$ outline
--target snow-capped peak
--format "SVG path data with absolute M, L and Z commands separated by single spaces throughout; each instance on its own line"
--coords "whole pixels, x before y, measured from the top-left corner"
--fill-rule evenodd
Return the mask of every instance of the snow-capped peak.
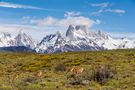
M 106 33 L 105 33 L 100 30 L 99 30 L 96 32 L 98 36 L 99 37 L 103 39 L 108 39 L 112 37 Z
M 66 33 L 66 37 L 71 38 L 75 37 L 74 36 L 74 31 L 75 27 L 74 29 L 73 25 L 69 25 L 69 26 Z
M 14 39 L 11 34 L 10 34 L 7 32 L 1 32 L 0 35 L 0 47 L 6 47 L 15 45 Z
M 75 41 L 79 39 L 81 39 L 87 37 L 88 34 L 87 27 L 83 25 L 76 25 L 78 26 L 69 25 L 68 30 L 67 28 L 66 36 L 69 41 Z
M 7 32 L 1 32 L 0 34 L 0 38 L 8 38 L 6 37 L 10 38 L 11 36 L 11 34 Z
M 57 33 L 48 35 L 42 39 L 40 43 L 38 44 L 40 45 L 44 45 L 48 46 L 53 45 L 56 43 L 57 43 L 57 42 L 61 37 L 62 39 L 62 36 L 60 32 L 55 32 Z
M 22 46 L 30 48 L 35 50 L 36 52 L 41 53 L 49 53 L 62 52 L 79 51 L 96 50 L 103 50 L 118 49 L 135 48 L 135 39 L 122 38 L 117 39 L 112 37 L 106 33 L 105 33 L 101 31 L 100 30 L 96 32 L 89 30 L 86 26 L 82 25 L 72 26 L 74 25 L 69 25 L 68 29 L 67 30 L 66 35 L 59 32 L 57 32 L 53 34 L 48 35 L 43 38 L 39 44 L 35 44 L 35 43 L 31 37 L 27 34 L 21 31 L 16 35 L 18 36 L 14 36 L 9 33 L 0 33 L 0 47 L 20 46 Z
M 32 48 L 35 48 L 36 44 L 35 43 L 31 37 L 32 36 L 30 36 L 25 33 L 21 31 L 20 31 L 16 37 L 15 36 L 16 46 L 24 46 Z

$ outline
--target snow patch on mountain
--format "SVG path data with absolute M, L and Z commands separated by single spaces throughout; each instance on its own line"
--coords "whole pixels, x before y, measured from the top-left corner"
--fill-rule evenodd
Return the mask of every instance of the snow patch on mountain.
M 69 26 L 65 34 L 61 34 L 60 32 L 57 32 L 53 34 L 47 35 L 42 39 L 40 43 L 37 44 L 29 35 L 21 31 L 15 36 L 14 36 L 9 33 L 0 33 L 0 47 L 28 47 L 29 48 L 36 51 L 38 53 L 52 53 L 63 52 L 80 51 L 93 51 L 104 50 L 121 49 L 126 49 L 135 48 L 135 39 L 120 38 L 118 39 L 113 38 L 109 35 L 108 34 L 103 32 L 99 30 L 94 32 L 95 31 L 88 30 L 90 29 L 83 25 L 72 26 L 74 25 L 69 25 Z M 14 48 L 16 49 L 18 48 Z
M 0 35 L 0 47 L 5 47 L 18 46 L 23 46 L 28 47 L 32 49 L 34 49 L 36 47 L 36 43 L 34 41 L 31 37 L 32 36 L 30 36 L 23 32 L 20 32 L 16 35 L 18 36 L 14 36 L 9 33 L 5 32 L 1 32 Z
M 9 33 L 5 32 L 1 32 L 0 35 L 0 47 L 4 47 L 13 46 L 15 45 L 14 37 Z
M 31 37 L 32 36 L 30 36 L 25 33 L 21 31 L 19 33 L 15 38 L 16 46 L 24 46 L 29 47 L 33 49 L 36 47 L 36 44 Z
M 58 33 L 48 35 L 45 37 L 44 37 L 42 41 L 37 45 L 36 50 L 39 53 L 51 53 L 62 52 L 79 51 L 86 51 L 91 50 L 89 51 L 102 50 L 119 49 L 134 48 L 135 48 L 135 40 L 125 39 L 115 39 L 113 38 L 109 35 L 108 34 L 101 31 L 100 30 L 95 32 L 89 30 L 86 26 L 82 25 L 72 26 L 74 25 L 69 25 L 69 26 L 65 35 L 62 35 L 60 32 Z

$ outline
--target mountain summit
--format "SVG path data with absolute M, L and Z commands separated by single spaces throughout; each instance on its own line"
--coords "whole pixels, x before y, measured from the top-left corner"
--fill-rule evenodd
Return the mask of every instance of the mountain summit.
M 81 38 L 85 38 L 87 36 L 88 32 L 86 28 L 86 26 L 82 25 L 78 25 L 74 27 L 73 25 L 69 25 L 68 29 L 66 33 L 66 37 L 70 40 L 76 40 L 80 38 L 81 40 Z
M 135 48 L 135 41 L 133 40 L 117 39 L 112 38 L 111 36 L 106 33 L 103 32 L 99 30 L 95 32 L 89 30 L 86 26 L 82 25 L 72 26 L 74 25 L 69 25 L 68 29 L 67 30 L 65 35 L 62 35 L 59 31 L 59 35 L 58 33 L 48 35 L 42 39 L 42 41 L 37 45 L 36 50 L 39 53 L 50 53 L 63 52 L 80 51 L 86 51 L 91 50 L 89 51 L 102 50 L 116 49 L 123 48 Z
M 0 47 L 4 47 L 13 46 L 15 45 L 15 41 L 11 34 L 6 32 L 1 32 L 0 35 Z
M 99 30 L 95 32 L 88 29 L 86 26 L 82 25 L 72 26 L 74 25 L 69 25 L 69 26 L 65 34 L 61 34 L 60 32 L 57 32 L 53 34 L 47 35 L 42 39 L 40 43 L 35 43 L 33 39 L 27 34 L 23 32 L 20 32 L 16 35 L 18 36 L 12 36 L 11 34 L 7 33 L 0 33 L 0 46 L 2 49 L 3 50 L 7 49 L 11 50 L 18 51 L 13 49 L 18 49 L 18 47 L 22 47 L 21 48 L 21 49 L 19 48 L 19 51 L 22 50 L 26 51 L 27 48 L 29 48 L 29 51 L 35 51 L 38 53 L 52 53 L 63 52 L 80 51 L 90 51 L 105 50 L 116 49 L 120 49 L 135 48 L 135 40 L 127 39 L 128 38 L 117 39 L 113 38 L 109 35 L 108 34 L 103 32 Z M 10 48 L 7 47 L 12 47 L 12 49 Z M 23 46 L 23 50 L 22 48 Z
M 33 49 L 36 47 L 36 44 L 31 37 L 32 36 L 30 36 L 25 33 L 21 31 L 20 31 L 16 37 L 15 38 L 16 46 L 24 46 L 29 47 Z
M 25 33 L 21 31 L 21 32 L 18 33 L 17 36 L 14 36 L 9 33 L 5 32 L 1 32 L 0 35 L 0 47 L 17 47 L 22 46 L 27 47 L 33 49 L 36 47 L 36 43 L 34 41 L 31 37 L 32 36 L 30 36 Z

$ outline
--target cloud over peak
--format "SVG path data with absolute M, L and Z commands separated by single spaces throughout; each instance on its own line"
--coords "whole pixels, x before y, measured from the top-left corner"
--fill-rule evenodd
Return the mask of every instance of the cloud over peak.
M 102 22 L 99 20 L 93 20 L 87 17 L 83 16 L 80 15 L 80 13 L 70 12 L 67 13 L 63 15 L 66 17 L 59 19 L 51 16 L 45 17 L 46 18 L 36 20 L 34 19 L 30 21 L 31 24 L 35 24 L 41 26 L 46 26 L 44 27 L 53 26 L 62 27 L 66 27 L 71 24 L 74 25 L 84 25 L 90 28 L 94 25 L 92 24 L 99 24 Z

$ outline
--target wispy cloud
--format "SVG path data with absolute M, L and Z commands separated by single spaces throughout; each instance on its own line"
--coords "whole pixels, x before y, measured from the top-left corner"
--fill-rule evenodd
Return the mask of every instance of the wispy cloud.
M 66 17 L 71 17 L 80 16 L 81 14 L 81 12 L 77 12 L 71 11 L 72 12 L 67 12 L 63 15 Z
M 91 4 L 91 6 L 96 7 L 100 7 L 104 8 L 110 6 L 111 4 L 107 2 L 103 2 L 105 3 L 99 3 Z
M 51 27 L 49 26 L 53 27 L 51 26 L 56 27 L 68 27 L 70 24 L 75 25 L 84 25 L 90 28 L 95 24 L 100 24 L 101 22 L 101 21 L 97 19 L 98 20 L 94 20 L 84 16 L 80 15 L 80 13 L 78 12 L 68 12 L 63 15 L 66 17 L 59 19 L 60 18 L 56 18 L 51 16 L 46 17 L 42 19 L 32 19 L 28 22 L 31 24 L 32 24 L 45 27 Z
M 105 12 L 110 12 L 114 13 L 123 14 L 127 12 L 125 10 L 117 9 L 111 10 L 113 9 L 106 9 Z
M 121 9 L 107 9 L 109 8 L 114 5 L 111 3 L 105 2 L 103 3 L 91 4 L 92 7 L 99 7 L 99 10 L 96 11 L 91 13 L 91 15 L 99 16 L 100 14 L 108 12 L 106 13 L 112 13 L 121 14 L 119 15 L 126 13 L 126 11 Z
M 95 16 L 99 16 L 100 14 L 104 12 L 104 10 L 102 9 L 99 10 L 91 13 L 91 15 Z
M 60 19 L 50 16 L 44 18 L 43 19 L 37 20 L 31 20 L 31 23 L 35 24 L 39 26 L 50 27 L 50 26 L 53 27 L 51 26 L 55 27 L 53 26 L 58 27 L 68 27 L 70 24 L 75 25 L 84 25 L 88 27 L 92 27 L 93 24 L 95 24 L 95 21 L 89 18 L 81 16 L 75 17 L 68 17 Z
M 29 9 L 42 10 L 52 12 L 64 12 L 65 14 L 65 11 L 63 10 L 54 9 L 48 8 L 42 8 L 34 6 L 26 5 L 18 4 L 7 2 L 0 2 L 0 7 L 9 8 L 13 8 L 14 9 L 18 8 L 23 9 Z
M 90 14 L 93 15 L 98 16 L 103 13 L 112 13 L 121 14 L 119 15 L 126 13 L 126 11 L 121 9 L 101 9 L 97 11 Z
M 33 6 L 25 5 L 12 3 L 6 2 L 0 2 L 0 7 L 11 8 L 17 8 L 30 9 L 44 9 L 42 8 L 37 7 Z
M 0 32 L 6 32 L 10 33 L 14 35 L 18 34 L 21 30 L 22 31 L 32 36 L 32 38 L 38 41 L 42 39 L 45 35 L 55 32 L 57 32 L 55 30 L 53 31 L 52 29 L 39 27 L 34 25 L 35 26 L 31 25 L 27 25 L 15 24 L 0 24 Z
M 22 24 L 28 24 L 37 26 L 42 27 L 58 27 L 67 28 L 70 24 L 75 25 L 84 25 L 88 27 L 89 28 L 90 28 L 94 25 L 99 24 L 102 22 L 98 19 L 94 19 L 94 20 L 88 17 L 84 16 L 81 15 L 81 12 L 78 12 L 72 11 L 70 12 L 66 12 L 63 16 L 65 17 L 61 18 L 57 18 L 52 16 L 48 16 L 40 19 L 35 17 L 25 16 L 22 17 Z
M 135 39 L 135 32 L 106 32 L 108 33 L 112 36 L 116 38 L 122 38 L 127 37 L 125 38 Z

